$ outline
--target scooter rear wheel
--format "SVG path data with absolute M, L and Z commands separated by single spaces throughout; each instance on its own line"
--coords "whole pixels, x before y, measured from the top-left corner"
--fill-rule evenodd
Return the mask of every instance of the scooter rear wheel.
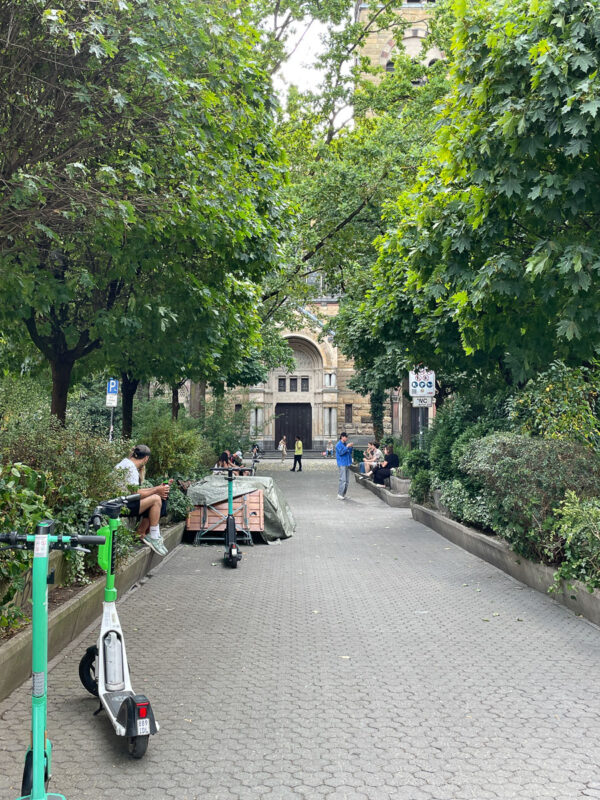
M 140 735 L 132 737 L 128 737 L 128 752 L 133 758 L 140 759 L 145 755 L 148 745 L 149 735 Z
M 29 750 L 26 755 L 25 759 L 21 790 L 21 796 L 25 797 L 31 794 L 33 786 L 33 751 Z M 49 781 L 47 770 L 47 765 L 45 766 L 44 784 L 45 790 L 47 790 Z
M 87 649 L 79 664 L 79 676 L 82 683 L 86 690 L 96 697 L 98 696 L 98 682 L 95 665 L 98 654 L 98 648 L 94 645 Z

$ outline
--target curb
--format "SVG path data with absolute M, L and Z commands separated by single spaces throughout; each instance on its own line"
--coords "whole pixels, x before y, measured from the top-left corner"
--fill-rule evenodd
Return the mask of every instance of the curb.
M 368 489 L 389 505 L 389 506 L 399 508 L 410 508 L 410 498 L 408 494 L 400 494 L 390 491 L 384 486 L 376 484 L 369 480 L 362 480 L 359 474 L 355 472 L 354 475 L 356 483 Z
M 101 616 L 105 579 L 103 575 L 49 615 L 48 634 L 48 662 L 57 655 L 84 630 Z M 4 699 L 15 689 L 23 683 L 26 675 L 30 674 L 31 656 L 31 626 L 19 633 L 0 646 L 0 702 Z M 122 568 L 115 577 L 115 584 L 121 597 L 162 560 L 148 547 L 136 553 Z M 186 522 L 182 521 L 163 531 L 165 546 L 171 551 L 181 542 Z
M 522 583 L 540 592 L 548 595 L 549 588 L 555 586 L 554 575 L 555 569 L 538 562 L 534 562 L 516 554 L 504 540 L 479 532 L 426 507 L 413 504 L 411 507 L 413 519 L 423 524 L 458 546 L 498 568 Z M 596 591 L 590 593 L 583 584 L 577 581 L 569 582 L 561 581 L 557 590 L 549 594 L 550 598 L 593 623 L 600 626 L 600 592 Z

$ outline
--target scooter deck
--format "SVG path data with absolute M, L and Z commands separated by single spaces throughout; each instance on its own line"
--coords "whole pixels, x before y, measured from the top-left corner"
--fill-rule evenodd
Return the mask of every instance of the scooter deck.
M 46 793 L 44 797 L 48 800 L 66 800 L 65 796 L 55 793 Z M 31 795 L 26 796 L 22 796 L 16 800 L 30 800 Z
M 130 691 L 119 690 L 121 691 L 107 692 L 101 695 L 101 701 L 106 707 L 111 716 L 116 719 L 117 716 L 123 702 L 126 698 L 135 696 L 134 691 L 128 692 Z

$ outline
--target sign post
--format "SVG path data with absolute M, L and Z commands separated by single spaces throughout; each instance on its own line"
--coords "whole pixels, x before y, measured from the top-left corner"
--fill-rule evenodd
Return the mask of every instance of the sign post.
M 109 379 L 107 383 L 106 398 L 106 406 L 111 408 L 110 426 L 109 433 L 109 442 L 113 442 L 113 434 L 114 428 L 113 424 L 114 420 L 114 408 L 117 406 L 119 381 L 116 379 Z
M 435 372 L 423 367 L 419 367 L 414 370 L 409 372 L 409 393 L 412 398 L 413 407 L 419 408 L 419 449 L 423 449 L 424 443 L 424 415 L 429 414 L 426 409 L 433 406 L 435 394 Z

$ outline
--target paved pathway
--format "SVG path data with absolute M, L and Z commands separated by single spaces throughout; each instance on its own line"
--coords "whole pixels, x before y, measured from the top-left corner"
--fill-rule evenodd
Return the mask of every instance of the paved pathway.
M 297 514 L 298 534 L 280 545 L 248 548 L 237 572 L 221 567 L 220 548 L 182 546 L 161 565 L 153 577 L 119 604 L 137 689 L 148 692 L 162 727 L 142 761 L 131 760 L 104 716 L 92 718 L 95 702 L 78 684 L 77 663 L 96 628 L 64 651 L 50 673 L 50 732 L 55 744 L 54 787 L 70 800 L 246 800 L 325 797 L 329 800 L 479 800 L 600 798 L 600 630 L 453 545 L 411 519 L 408 511 L 390 508 L 352 482 L 348 501 L 336 501 L 337 474 L 332 463 L 294 474 L 278 469 L 275 474 Z M 0 705 L 0 799 L 14 800 L 19 792 L 22 753 L 27 740 L 29 682 Z

